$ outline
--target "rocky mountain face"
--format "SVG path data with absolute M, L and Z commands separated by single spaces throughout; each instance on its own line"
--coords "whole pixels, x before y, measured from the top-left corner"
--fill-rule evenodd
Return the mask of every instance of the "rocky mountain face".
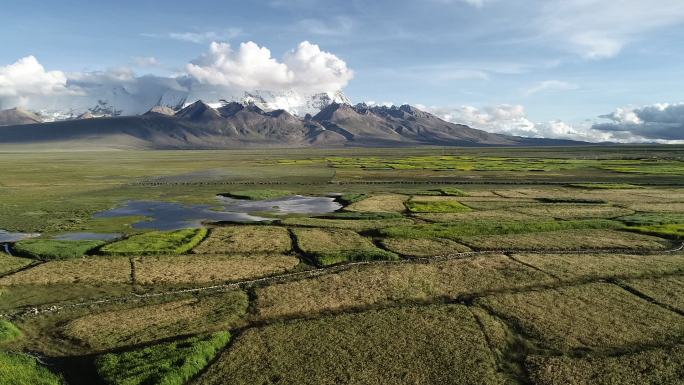
M 0 111 L 0 126 L 18 125 L 27 124 L 31 124 L 40 123 L 43 121 L 40 116 L 32 112 L 19 108 L 15 108 L 11 109 L 5 110 Z
M 314 116 L 298 117 L 283 109 L 267 111 L 255 103 L 224 102 L 218 109 L 200 100 L 174 113 L 168 107 L 156 106 L 141 116 L 105 117 L 0 128 L 0 144 L 19 143 L 61 143 L 65 145 L 83 145 L 101 147 L 159 149 L 182 149 L 265 147 L 350 146 L 395 146 L 440 145 L 474 146 L 559 145 L 578 144 L 571 141 L 523 138 L 489 133 L 466 126 L 447 122 L 431 114 L 408 105 L 397 107 L 370 106 L 363 104 L 330 103 Z

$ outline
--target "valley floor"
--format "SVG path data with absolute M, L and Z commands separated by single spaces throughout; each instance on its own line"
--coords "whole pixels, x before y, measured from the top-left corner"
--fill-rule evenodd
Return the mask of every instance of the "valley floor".
M 449 148 L 249 151 L 89 152 L 0 152 L 0 228 L 10 234 L 26 234 L 27 239 L 8 239 L 0 258 L 0 385 L 47 384 L 256 384 L 683 384 L 684 368 L 684 146 L 637 146 L 631 147 L 495 149 Z M 107 217 L 93 215 L 137 200 L 223 209 L 218 195 L 254 201 L 264 222 L 205 222 L 201 226 L 170 230 L 139 227 L 147 219 L 138 215 Z M 334 196 L 341 210 L 318 213 L 275 213 L 268 202 L 295 195 Z M 63 235 L 77 233 L 78 239 L 63 239 Z

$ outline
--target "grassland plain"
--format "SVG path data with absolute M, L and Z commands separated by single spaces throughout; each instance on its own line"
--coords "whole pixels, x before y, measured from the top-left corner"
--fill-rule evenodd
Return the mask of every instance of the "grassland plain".
M 194 254 L 190 255 L 162 256 L 152 256 L 138 257 L 133 260 L 135 269 L 135 284 L 148 286 L 165 285 L 194 285 L 219 284 L 227 282 L 261 277 L 285 272 L 294 268 L 299 265 L 300 261 L 296 256 L 271 254 L 257 255 L 219 255 L 215 254 L 203 255 Z
M 654 299 L 659 302 L 673 307 L 684 313 L 684 275 L 647 279 L 635 279 L 627 281 L 628 286 L 635 289 L 649 297 Z
M 633 277 L 679 273 L 684 273 L 684 254 L 656 254 L 652 255 L 604 254 L 581 253 L 575 254 L 514 254 L 513 258 L 565 280 L 610 277 Z M 645 282 L 657 282 L 658 280 L 650 279 Z
M 0 351 L 0 385 L 65 385 L 64 381 L 60 376 L 55 374 L 39 363 L 36 358 L 24 354 Z
M 465 306 L 454 305 L 417 308 L 405 308 L 374 311 L 279 324 L 248 330 L 238 337 L 230 350 L 225 352 L 199 379 L 198 383 L 204 385 L 224 384 L 227 377 L 235 385 L 260 384 L 305 385 L 362 384 L 503 384 L 503 379 L 496 369 L 496 363 L 476 320 Z
M 468 236 L 459 237 L 458 240 L 464 244 L 476 250 L 561 251 L 586 250 L 632 250 L 636 251 L 663 250 L 669 248 L 669 242 L 656 237 L 622 231 L 581 229 L 579 230 L 549 231 L 519 234 Z
M 292 245 L 290 236 L 286 228 L 271 226 L 228 226 L 224 227 L 217 227 L 210 229 L 209 234 L 193 251 L 199 254 L 262 254 L 267 253 L 286 254 L 292 250 Z
M 63 329 L 63 334 L 97 351 L 150 342 L 179 335 L 213 332 L 230 329 L 241 325 L 248 306 L 247 294 L 240 291 L 231 291 L 219 295 L 198 297 L 122 310 L 110 311 L 88 315 L 74 320 L 65 325 Z
M 67 259 L 80 257 L 85 255 L 92 250 L 102 245 L 106 242 L 91 240 L 74 241 L 68 240 L 32 239 L 16 242 L 14 245 L 14 249 L 17 253 L 37 259 L 44 260 Z
M 580 358 L 531 356 L 527 361 L 527 366 L 534 383 L 538 385 L 582 385 L 586 384 L 599 385 L 677 385 L 682 383 L 684 363 L 684 346 L 679 345 L 672 347 L 647 350 L 642 352 L 617 356 L 591 356 Z
M 105 254 L 116 255 L 138 255 L 173 254 L 182 254 L 188 252 L 202 241 L 205 237 L 208 229 L 202 228 L 200 229 L 186 229 L 166 232 L 156 231 L 135 235 L 124 240 L 105 245 L 100 251 Z
M 398 259 L 397 255 L 377 247 L 369 240 L 350 230 L 336 229 L 330 229 L 298 228 L 293 230 L 294 235 L 299 249 L 307 256 L 311 258 L 319 265 L 326 266 L 345 262 L 354 261 L 389 260 Z
M 197 336 L 150 346 L 132 351 L 105 354 L 96 360 L 96 365 L 99 376 L 108 384 L 115 385 L 144 385 L 149 384 L 182 385 L 199 373 L 230 340 L 230 332 L 218 332 L 213 334 Z
M 470 258 L 454 259 L 424 263 L 406 263 L 355 267 L 337 274 L 324 275 L 319 277 L 268 286 L 256 290 L 258 316 L 266 318 L 290 317 L 300 315 L 343 311 L 349 309 L 357 309 L 392 303 L 428 302 L 443 299 L 455 299 L 460 297 L 506 289 L 522 288 L 557 282 L 552 277 L 537 270 L 525 266 L 501 255 L 492 255 Z
M 681 170 L 684 146 L 651 146 L 579 149 L 365 149 L 261 151 L 188 151 L 41 153 L 1 153 L 0 229 L 43 233 L 43 239 L 67 231 L 114 232 L 136 237 L 140 231 L 130 225 L 143 217 L 93 218 L 92 214 L 138 199 L 218 206 L 216 195 L 229 191 L 264 198 L 274 190 L 310 195 L 343 194 L 337 200 L 361 209 L 315 217 L 285 216 L 280 228 L 342 228 L 355 231 L 390 250 L 390 240 L 407 252 L 435 254 L 443 238 L 428 232 L 423 237 L 379 238 L 383 228 L 418 227 L 437 222 L 464 229 L 480 228 L 478 237 L 508 238 L 540 243 L 540 251 L 567 238 L 580 250 L 607 244 L 640 244 L 637 249 L 658 249 L 676 238 L 663 232 L 657 238 L 600 228 L 576 229 L 510 234 L 489 234 L 491 227 L 479 223 L 518 223 L 529 232 L 527 223 L 568 222 L 552 218 L 602 217 L 606 206 L 617 210 L 645 210 L 629 216 L 647 216 L 658 223 L 619 221 L 629 226 L 653 226 L 682 223 L 671 218 L 684 214 Z M 279 253 L 240 255 L 231 253 L 195 254 L 186 250 L 176 255 L 143 256 L 138 251 L 122 257 L 100 256 L 46 262 L 11 259 L 1 281 L 0 307 L 3 313 L 22 315 L 10 318 L 25 333 L 23 338 L 3 345 L 3 349 L 38 352 L 48 356 L 66 356 L 78 365 L 54 367 L 69 374 L 81 367 L 81 355 L 113 349 L 117 352 L 137 350 L 143 344 L 174 341 L 189 334 L 230 330 L 248 337 L 270 327 L 242 328 L 273 323 L 273 328 L 292 324 L 278 318 L 304 317 L 301 326 L 333 321 L 325 315 L 388 307 L 398 312 L 435 302 L 463 301 L 469 304 L 481 296 L 517 295 L 540 308 L 534 319 L 468 306 L 487 335 L 488 344 L 504 368 L 518 367 L 527 354 L 539 354 L 536 343 L 551 344 L 519 326 L 518 317 L 538 326 L 548 336 L 555 325 L 572 340 L 590 341 L 582 348 L 569 348 L 567 359 L 624 357 L 624 352 L 659 345 L 665 350 L 676 341 L 671 329 L 659 329 L 665 322 L 673 328 L 680 324 L 655 310 L 651 329 L 632 324 L 623 313 L 634 308 L 636 317 L 658 305 L 640 300 L 637 294 L 653 298 L 663 310 L 676 307 L 680 297 L 676 258 L 664 260 L 665 255 L 580 257 L 527 262 L 518 255 L 504 256 L 486 255 L 453 260 L 401 261 L 351 267 L 339 266 L 314 278 L 289 277 L 250 289 L 250 302 L 244 292 L 231 301 L 209 290 L 204 294 L 163 294 L 168 290 L 202 287 L 252 277 L 286 273 L 296 268 L 297 256 Z M 618 283 L 627 297 L 607 295 L 601 290 L 588 290 L 582 299 L 591 312 L 586 317 L 553 319 L 556 306 L 581 309 L 575 293 L 560 301 L 537 294 L 563 290 L 550 288 L 605 280 Z M 431 199 L 452 199 L 448 189 L 457 189 L 468 195 L 455 198 L 473 210 L 459 213 L 409 213 L 404 204 L 410 196 L 429 195 Z M 592 346 L 594 336 L 578 336 L 585 330 L 606 324 L 589 318 L 605 315 L 594 307 L 615 313 L 620 322 L 615 332 L 631 342 L 604 348 Z M 437 338 L 420 331 L 418 343 L 402 346 L 401 357 L 421 357 L 405 366 L 429 381 L 436 365 L 424 361 Z M 321 371 L 329 384 L 338 380 L 336 373 L 358 371 L 366 366 L 323 356 L 335 371 Z M 312 357 L 293 331 L 292 345 L 273 344 L 275 350 L 288 346 L 304 371 Z M 571 183 L 598 183 L 636 184 L 639 189 L 607 189 L 567 187 Z M 383 346 L 355 341 L 355 351 L 388 354 Z M 658 363 L 635 354 L 634 365 L 643 373 Z M 390 326 L 381 328 L 401 344 L 412 340 Z M 374 383 L 388 383 L 395 363 L 389 362 Z M 313 325 L 307 343 L 329 344 Z M 661 364 L 664 374 L 682 366 L 673 360 Z M 428 317 L 421 312 L 412 327 L 421 328 Z M 30 308 L 45 310 L 55 305 L 56 311 L 33 315 Z M 282 362 L 265 359 L 246 368 Z M 497 349 L 513 339 L 513 351 Z M 37 265 L 16 273 L 23 262 Z M 223 356 L 237 357 L 231 346 Z M 532 382 L 520 370 L 522 384 Z M 155 295 L 142 299 L 134 293 Z M 342 327 L 341 334 L 354 329 Z
M 453 254 L 472 251 L 468 247 L 450 240 L 444 239 L 416 239 L 394 238 L 386 238 L 381 240 L 382 246 L 388 250 L 397 254 L 412 257 L 428 257 Z
M 642 299 L 613 284 L 603 283 L 591 283 L 585 285 L 519 293 L 496 295 L 479 299 L 476 302 L 517 326 L 526 334 L 548 347 L 564 351 L 571 351 L 575 349 L 589 349 L 599 351 L 609 351 L 613 349 L 629 349 L 636 350 L 643 346 L 666 344 L 684 340 L 684 318 L 678 314 Z

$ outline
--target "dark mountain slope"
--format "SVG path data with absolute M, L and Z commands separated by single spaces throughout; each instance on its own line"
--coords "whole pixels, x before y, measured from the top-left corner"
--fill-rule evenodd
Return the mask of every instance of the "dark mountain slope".
M 447 122 L 433 115 L 407 105 L 399 107 L 370 107 L 366 105 L 331 104 L 315 116 L 301 119 L 283 110 L 264 111 L 252 104 L 229 103 L 217 109 L 199 101 L 171 115 L 166 111 L 152 111 L 140 116 L 100 118 L 28 125 L 0 127 L 0 144 L 32 144 L 36 143 L 59 146 L 161 149 L 199 149 L 208 148 L 339 146 L 402 146 L 421 145 L 498 146 L 571 145 L 579 142 L 523 138 L 489 133 L 462 125 Z

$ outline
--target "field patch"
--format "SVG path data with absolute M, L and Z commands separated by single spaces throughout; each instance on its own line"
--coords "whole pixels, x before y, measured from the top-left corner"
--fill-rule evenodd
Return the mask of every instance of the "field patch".
M 636 185 L 624 183 L 574 183 L 567 185 L 570 187 L 588 189 L 595 189 L 604 190 L 602 189 L 611 190 L 618 190 L 637 189 L 641 189 L 644 187 Z
M 468 247 L 450 240 L 444 239 L 416 239 L 394 238 L 385 238 L 380 242 L 385 248 L 397 254 L 415 257 L 423 257 L 440 256 L 471 251 Z
M 633 277 L 650 274 L 669 274 L 677 272 L 684 272 L 684 254 L 639 255 L 619 254 L 594 254 L 583 253 L 579 254 L 515 254 L 514 258 L 563 279 L 595 278 L 608 277 Z
M 109 353 L 97 358 L 96 367 L 99 375 L 109 385 L 146 385 L 150 384 L 183 385 L 202 370 L 230 340 L 230 334 L 226 332 L 218 332 L 213 334 L 193 337 L 151 346 L 132 351 L 117 353 Z
M 445 223 L 424 224 L 411 226 L 401 226 L 391 227 L 379 230 L 380 235 L 390 237 L 415 238 L 443 238 L 457 241 L 469 236 L 488 235 L 521 234 L 576 229 L 603 229 L 618 228 L 622 226 L 619 221 L 597 220 L 551 221 L 508 222 L 496 221 L 473 221 L 453 224 Z
M 77 284 L 84 283 L 100 284 L 105 283 L 130 283 L 131 268 L 129 259 L 125 257 L 88 257 L 66 260 L 50 261 L 16 273 L 0 278 L 0 286 L 25 285 Z
M 338 219 L 318 218 L 294 217 L 281 220 L 281 224 L 293 226 L 327 228 L 340 229 L 346 229 L 356 231 L 365 231 L 393 226 L 404 225 L 409 225 L 414 223 L 411 219 L 404 218 L 380 219 L 376 220 L 370 219 Z
M 511 294 L 501 294 L 479 299 L 476 302 L 490 309 L 503 318 L 507 319 L 517 325 L 527 334 L 549 346 L 560 350 L 624 348 L 647 345 L 664 344 L 684 338 L 684 324 L 682 316 L 640 298 L 615 285 L 604 283 L 592 283 L 579 286 Z
M 398 259 L 396 254 L 378 248 L 368 239 L 350 230 L 334 229 L 313 229 L 299 228 L 293 230 L 299 248 L 308 256 L 314 259 L 317 264 L 325 266 L 340 263 L 352 261 L 387 260 Z
M 536 216 L 543 216 L 561 219 L 599 218 L 614 218 L 631 214 L 634 211 L 618 207 L 605 205 L 581 204 L 583 205 L 571 204 L 543 204 L 545 205 L 511 208 L 510 210 L 521 213 Z
M 42 365 L 33 357 L 23 354 L 6 352 L 0 351 L 0 385 L 64 385 L 65 383 L 61 377 L 55 374 Z
M 270 226 L 228 226 L 214 228 L 210 230 L 209 235 L 192 251 L 199 254 L 254 254 L 273 253 L 284 254 L 289 252 L 292 248 L 290 236 L 286 228 Z
M 345 208 L 347 211 L 364 212 L 403 212 L 406 210 L 404 203 L 409 197 L 404 195 L 392 194 L 385 194 L 381 195 L 375 195 L 353 203 Z
M 684 312 L 684 276 L 672 276 L 670 277 L 643 279 L 636 279 L 627 281 L 628 285 L 642 293 L 660 302 Z
M 35 262 L 30 259 L 17 257 L 13 256 L 0 252 L 0 276 L 20 269 L 29 265 Z
M 630 204 L 628 207 L 633 210 L 643 212 L 668 213 L 684 213 L 684 203 L 680 202 L 666 203 L 653 203 L 643 202 L 649 200 L 642 197 L 641 199 Z
M 297 257 L 289 255 L 217 255 L 213 254 L 207 255 L 191 254 L 193 255 L 163 256 L 148 256 L 135 258 L 136 283 L 140 285 L 189 284 L 218 284 L 238 280 L 255 278 L 284 272 L 297 266 L 300 262 Z
M 240 324 L 248 305 L 247 295 L 239 290 L 224 293 L 191 298 L 121 310 L 108 311 L 89 315 L 73 320 L 64 326 L 63 333 L 68 337 L 76 340 L 95 350 L 107 349 L 149 342 L 175 336 L 227 330 Z
M 454 213 L 471 211 L 471 208 L 464 205 L 454 198 L 449 197 L 435 196 L 431 197 L 427 196 L 415 196 L 405 203 L 405 205 L 408 210 L 413 213 Z
M 621 231 L 605 230 L 592 230 L 583 229 L 521 234 L 515 234 L 488 236 L 474 236 L 460 237 L 459 240 L 470 247 L 480 250 L 501 250 L 558 251 L 614 249 L 623 250 L 663 250 L 669 248 L 669 243 L 662 239 L 651 236 Z
M 13 247 L 17 253 L 41 260 L 48 260 L 65 259 L 81 257 L 85 255 L 90 251 L 104 244 L 106 242 L 95 240 L 82 240 L 78 241 L 64 240 L 36 239 L 30 239 L 16 242 Z
M 679 345 L 671 348 L 655 349 L 637 353 L 611 357 L 590 356 L 582 358 L 533 356 L 528 359 L 526 365 L 535 385 L 564 385 L 573 384 L 610 385 L 623 384 L 646 385 L 674 385 L 682 383 L 682 368 L 684 368 L 684 346 Z
M 102 253 L 114 255 L 144 255 L 167 254 L 182 254 L 188 252 L 203 240 L 207 233 L 207 229 L 185 229 L 181 230 L 164 232 L 160 231 L 155 231 L 131 236 L 127 239 L 109 244 L 101 248 Z
M 235 385 L 260 384 L 295 384 L 299 385 L 330 384 L 502 384 L 502 379 L 496 371 L 495 360 L 474 317 L 464 305 L 389 309 L 274 325 L 248 330 L 237 338 L 234 344 L 197 380 L 200 385 L 224 385 L 227 378 Z
M 337 273 L 299 281 L 277 284 L 257 289 L 257 300 L 259 316 L 266 318 L 312 314 L 323 312 L 366 307 L 378 304 L 420 302 L 430 301 L 439 298 L 453 298 L 503 289 L 519 288 L 546 283 L 556 282 L 550 276 L 516 262 L 504 256 L 485 256 L 481 257 L 435 261 L 428 263 L 407 263 L 383 265 L 359 266 Z
M 552 218 L 539 217 L 527 214 L 504 210 L 486 210 L 482 211 L 473 211 L 457 213 L 422 213 L 414 214 L 411 216 L 430 222 L 453 222 L 476 221 L 488 221 L 511 222 L 521 221 L 522 222 L 527 222 L 537 220 L 547 221 Z

